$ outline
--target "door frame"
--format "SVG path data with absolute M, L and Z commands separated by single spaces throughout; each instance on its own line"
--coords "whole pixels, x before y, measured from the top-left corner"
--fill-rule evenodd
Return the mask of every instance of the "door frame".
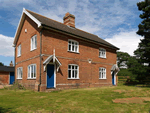
M 56 64 L 55 63 L 51 63 L 51 62 L 46 65 L 50 64 L 48 65 L 54 65 L 54 88 L 56 88 Z M 47 87 L 47 67 L 46 69 L 46 89 Z

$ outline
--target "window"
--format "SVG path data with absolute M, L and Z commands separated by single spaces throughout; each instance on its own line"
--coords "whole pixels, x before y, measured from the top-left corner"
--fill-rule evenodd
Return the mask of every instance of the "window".
M 18 47 L 18 56 L 17 54 L 18 57 L 21 56 L 21 43 Z
M 106 58 L 106 50 L 102 48 L 100 48 L 99 51 L 99 57 L 104 58 Z
M 34 64 L 32 64 L 28 66 L 28 79 L 35 79 L 36 77 L 36 65 Z
M 78 54 L 79 50 L 79 43 L 78 42 L 73 40 L 69 40 L 68 43 L 68 51 L 75 52 L 77 52 Z
M 18 67 L 20 68 L 17 68 L 17 79 L 22 79 L 22 75 L 23 75 L 22 71 L 22 67 Z
M 79 79 L 79 69 L 78 65 L 73 64 L 69 64 L 71 65 L 68 65 L 68 78 L 71 79 Z
M 34 35 L 31 39 L 31 51 L 37 48 L 37 35 Z
M 106 68 L 99 68 L 99 79 L 106 79 Z

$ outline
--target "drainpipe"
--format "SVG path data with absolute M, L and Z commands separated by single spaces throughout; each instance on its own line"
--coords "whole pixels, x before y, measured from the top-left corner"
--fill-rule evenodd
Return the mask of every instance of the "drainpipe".
M 16 66 L 15 58 L 16 60 L 16 45 L 13 44 L 12 47 L 14 47 L 14 70 Z M 16 83 L 16 80 L 15 77 L 16 79 L 15 74 L 15 69 L 14 72 L 14 78 Z
M 40 91 L 41 81 L 41 65 L 42 55 L 41 57 L 42 53 L 42 30 L 41 28 L 40 35 L 40 73 L 39 84 L 38 91 Z

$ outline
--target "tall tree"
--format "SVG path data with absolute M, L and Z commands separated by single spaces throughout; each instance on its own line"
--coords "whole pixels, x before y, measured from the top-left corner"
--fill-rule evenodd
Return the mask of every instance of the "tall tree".
M 128 59 L 130 56 L 128 53 L 124 52 L 117 52 L 117 61 L 119 69 L 121 67 L 127 67 L 126 62 L 127 64 Z
M 149 63 L 149 68 L 150 66 L 150 4 L 149 6 L 148 2 L 145 2 L 148 0 L 143 1 L 138 3 L 137 4 L 138 8 L 141 12 L 142 10 L 142 14 L 140 14 L 140 18 L 143 19 L 141 23 L 140 23 L 138 27 L 140 29 L 137 32 L 137 34 L 144 37 L 144 39 L 141 39 L 141 41 L 138 46 L 138 48 L 135 52 L 134 51 L 135 55 L 139 57 L 141 62 L 145 63 Z
M 147 78 L 145 77 L 150 76 L 150 48 L 150 6 L 147 1 L 147 0 L 139 2 L 137 4 L 139 11 L 141 11 L 141 13 L 139 17 L 143 20 L 142 21 L 138 26 L 139 30 L 138 28 L 137 34 L 143 37 L 143 39 L 141 39 L 139 44 L 137 50 L 134 51 L 135 57 L 135 58 L 131 58 L 129 62 L 132 61 L 130 62 L 134 61 L 135 63 L 131 65 L 129 66 L 131 66 L 130 71 L 131 69 L 133 73 L 137 74 L 137 79 L 141 80 L 143 78 Z M 144 63 L 148 63 L 149 64 L 148 66 L 144 66 Z M 134 59 L 136 58 L 136 60 Z

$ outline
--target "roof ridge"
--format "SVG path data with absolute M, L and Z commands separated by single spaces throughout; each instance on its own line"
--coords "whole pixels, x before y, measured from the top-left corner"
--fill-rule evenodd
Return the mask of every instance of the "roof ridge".
M 46 18 L 59 23 L 63 25 L 64 25 L 64 24 L 60 22 L 47 17 L 40 14 L 34 12 L 27 9 L 24 10 L 28 10 L 26 11 L 30 12 L 34 13 L 38 15 Z M 96 35 L 88 32 L 75 27 L 75 29 L 79 30 L 86 33 L 99 37 Z M 67 26 L 66 24 L 65 26 Z
M 31 12 L 43 17 L 51 20 L 59 23 L 64 25 L 64 24 L 60 22 L 47 17 L 40 14 L 34 12 L 26 9 L 29 13 Z

